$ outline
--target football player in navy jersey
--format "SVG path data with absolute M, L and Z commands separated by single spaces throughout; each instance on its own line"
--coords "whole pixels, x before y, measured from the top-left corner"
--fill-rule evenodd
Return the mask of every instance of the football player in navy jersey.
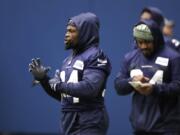
M 99 47 L 99 28 L 100 26 L 99 21 L 96 15 L 92 13 L 83 13 L 81 14 L 70 18 L 68 23 L 64 41 L 66 46 L 64 47 L 67 49 L 72 49 L 72 52 L 69 57 L 66 58 L 63 63 L 62 68 L 56 71 L 54 78 L 50 78 L 47 74 L 48 68 L 42 65 L 40 59 L 36 58 L 32 59 L 32 61 L 29 66 L 29 70 L 37 81 L 39 81 L 42 86 L 47 93 L 61 102 L 62 110 L 61 131 L 63 135 L 106 135 L 108 127 L 108 114 L 107 114 L 104 102 L 104 96 L 106 88 L 106 82 L 111 70 L 111 65 L 109 60 L 107 57 Z
M 142 20 L 134 27 L 133 31 L 133 35 L 137 44 L 137 48 L 126 54 L 123 62 L 120 71 L 114 81 L 116 90 L 119 95 L 127 95 L 132 93 L 132 106 L 130 118 L 131 124 L 134 130 L 134 135 L 180 135 L 180 55 L 174 50 L 168 46 L 164 44 L 164 40 L 162 32 L 157 24 L 151 20 Z

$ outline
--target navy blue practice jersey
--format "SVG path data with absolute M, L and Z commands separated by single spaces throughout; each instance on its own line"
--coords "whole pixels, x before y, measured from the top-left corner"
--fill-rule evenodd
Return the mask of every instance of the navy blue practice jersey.
M 60 71 L 60 75 L 61 81 L 65 83 L 64 84 L 63 89 L 68 89 L 61 93 L 61 99 L 62 109 L 65 110 L 80 110 L 96 108 L 103 107 L 104 105 L 104 96 L 106 88 L 106 81 L 111 69 L 111 66 L 109 60 L 104 54 L 98 47 L 91 47 L 84 52 L 78 55 L 74 56 L 70 56 L 64 60 L 63 65 Z

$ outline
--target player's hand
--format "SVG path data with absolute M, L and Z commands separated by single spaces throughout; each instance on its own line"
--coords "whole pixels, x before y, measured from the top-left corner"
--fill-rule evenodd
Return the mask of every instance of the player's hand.
M 135 90 L 141 94 L 147 96 L 151 94 L 153 90 L 153 85 L 149 83 L 141 83 Z
M 135 82 L 139 81 L 142 82 L 142 83 L 150 81 L 148 80 L 150 79 L 142 75 L 137 75 L 132 77 L 132 81 Z
M 35 80 L 39 80 L 38 81 L 44 78 L 49 70 L 50 70 L 50 67 L 44 67 L 41 63 L 40 58 L 33 58 L 31 63 L 29 65 L 29 72 L 31 72 L 35 79 Z

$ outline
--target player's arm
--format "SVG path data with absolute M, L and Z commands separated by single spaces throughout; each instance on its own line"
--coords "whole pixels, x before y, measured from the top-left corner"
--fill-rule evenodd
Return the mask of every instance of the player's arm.
M 92 58 L 94 59 L 90 60 L 84 70 L 82 80 L 76 83 L 71 82 L 67 83 L 65 82 L 61 82 L 53 85 L 56 85 L 54 86 L 52 85 L 55 91 L 62 93 L 64 93 L 74 97 L 85 98 L 90 98 L 90 99 L 98 96 L 102 91 L 102 89 L 106 86 L 104 86 L 106 82 L 107 78 L 107 77 L 109 74 L 107 70 L 110 66 L 110 65 L 109 61 L 105 60 L 104 59 L 104 63 L 98 63 L 97 60 L 99 58 Z
M 40 79 L 40 83 L 43 88 L 47 94 L 56 99 L 59 101 L 61 101 L 61 93 L 57 92 L 59 91 L 54 91 L 51 87 L 49 82 L 50 80 L 53 81 L 59 82 L 59 81 L 56 76 L 57 73 L 56 73 L 54 78 L 50 79 L 51 78 L 47 76 L 41 80 Z
M 102 89 L 107 77 L 106 78 L 106 74 L 104 72 L 94 69 L 86 69 L 84 72 L 82 81 L 80 81 L 77 83 L 71 83 L 73 82 L 65 83 L 66 82 L 57 83 L 57 84 L 54 89 L 57 92 L 64 93 L 70 95 L 74 97 L 86 98 L 90 98 L 97 97 L 101 89 Z
M 120 70 L 114 81 L 114 84 L 117 94 L 121 95 L 125 95 L 129 94 L 133 91 L 133 87 L 128 83 L 132 80 L 130 77 L 128 69 L 128 65 L 125 59 L 124 60 L 123 62 Z
M 156 84 L 153 86 L 153 92 L 156 94 L 167 94 L 172 95 L 170 94 L 176 95 L 180 95 L 180 57 L 177 58 L 171 61 L 170 66 L 170 68 L 167 68 L 170 70 L 171 82 L 168 83 Z

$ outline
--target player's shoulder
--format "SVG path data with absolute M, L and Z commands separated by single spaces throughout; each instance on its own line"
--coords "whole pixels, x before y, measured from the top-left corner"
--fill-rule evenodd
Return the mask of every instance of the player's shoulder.
M 124 57 L 125 61 L 131 61 L 136 58 L 138 58 L 136 57 L 140 58 L 140 50 L 137 48 L 132 50 L 131 51 L 126 53 Z
M 82 52 L 82 56 L 83 60 L 88 62 L 89 61 L 96 59 L 106 59 L 107 58 L 107 54 L 106 56 L 105 54 L 102 49 L 101 49 L 98 47 L 92 47 L 88 49 L 83 53 Z
M 163 55 L 170 59 L 175 59 L 179 57 L 180 57 L 180 54 L 175 50 L 171 47 L 166 45 L 165 44 L 163 51 L 162 50 L 162 55 Z
M 105 54 L 102 49 L 101 49 L 98 47 L 93 47 L 91 48 L 90 48 L 83 54 L 85 67 L 96 69 L 104 71 L 108 74 L 110 73 L 111 69 L 111 64 L 109 58 Z

